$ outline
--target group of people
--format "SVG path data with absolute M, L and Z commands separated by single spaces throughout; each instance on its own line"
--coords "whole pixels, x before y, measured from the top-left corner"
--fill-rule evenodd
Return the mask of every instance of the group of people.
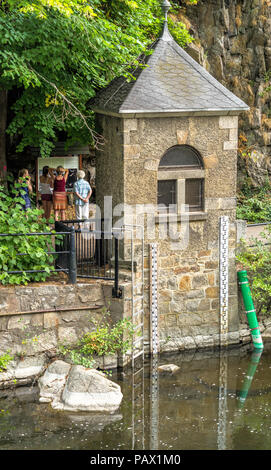
M 66 220 L 67 200 L 66 186 L 69 170 L 65 169 L 61 166 L 59 166 L 55 169 L 44 166 L 40 178 L 40 191 L 43 210 L 46 220 L 49 220 L 53 208 L 55 216 L 55 220 Z M 78 180 L 74 183 L 73 190 L 75 197 L 75 206 L 76 218 L 80 220 L 89 218 L 89 201 L 92 191 L 90 184 L 85 179 L 85 172 L 80 169 L 77 173 Z M 19 170 L 18 181 L 22 188 L 19 195 L 24 199 L 25 203 L 23 207 L 24 210 L 31 208 L 30 193 L 33 191 L 30 177 L 27 169 Z

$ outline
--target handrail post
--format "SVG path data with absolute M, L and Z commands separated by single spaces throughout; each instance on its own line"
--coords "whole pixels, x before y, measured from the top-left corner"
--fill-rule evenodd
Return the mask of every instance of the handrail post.
M 119 287 L 119 241 L 118 237 L 115 237 L 115 272 L 114 287 L 112 291 L 112 297 L 115 298 L 122 298 L 122 291 Z
M 77 271 L 76 252 L 75 234 L 75 230 L 74 226 L 73 226 L 70 231 L 70 237 L 69 256 L 69 282 L 72 284 L 76 284 L 77 278 Z

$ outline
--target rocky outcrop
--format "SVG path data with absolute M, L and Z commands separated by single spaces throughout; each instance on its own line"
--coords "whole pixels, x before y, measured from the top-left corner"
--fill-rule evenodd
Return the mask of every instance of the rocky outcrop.
M 188 53 L 203 66 L 225 86 L 250 106 L 250 110 L 239 117 L 239 146 L 240 150 L 239 169 L 239 184 L 247 174 L 255 185 L 262 184 L 271 173 L 271 92 L 267 90 L 271 82 L 271 0 L 199 0 L 197 5 L 186 7 L 179 19 L 185 22 L 195 40 L 187 49 Z
M 88 369 L 82 366 L 68 364 L 63 361 L 55 360 L 47 369 L 44 375 L 39 379 L 38 383 L 40 390 L 40 401 L 51 403 L 52 408 L 60 410 L 77 411 L 106 412 L 111 413 L 116 411 L 120 406 L 122 399 L 121 387 L 108 379 L 103 373 L 93 369 Z
M 3 389 L 13 388 L 15 386 L 20 386 L 27 385 L 35 383 L 40 376 L 46 369 L 48 361 L 48 357 L 44 354 L 42 354 L 36 357 L 32 356 L 21 358 L 13 358 L 8 365 L 6 370 L 0 371 L 0 390 Z

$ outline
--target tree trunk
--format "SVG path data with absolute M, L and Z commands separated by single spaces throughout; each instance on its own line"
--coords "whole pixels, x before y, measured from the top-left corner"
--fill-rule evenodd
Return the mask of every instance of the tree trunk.
M 7 169 L 6 148 L 6 135 L 7 113 L 7 91 L 5 90 L 0 89 L 0 183 L 4 181 L 5 179 Z

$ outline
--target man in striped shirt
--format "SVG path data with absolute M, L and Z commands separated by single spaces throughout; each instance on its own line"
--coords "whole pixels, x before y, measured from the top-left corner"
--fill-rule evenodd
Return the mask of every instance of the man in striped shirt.
M 92 190 L 89 183 L 84 179 L 86 173 L 80 169 L 77 173 L 78 180 L 74 184 L 73 189 L 75 196 L 75 206 L 76 218 L 80 220 L 89 218 L 89 199 L 92 193 Z

